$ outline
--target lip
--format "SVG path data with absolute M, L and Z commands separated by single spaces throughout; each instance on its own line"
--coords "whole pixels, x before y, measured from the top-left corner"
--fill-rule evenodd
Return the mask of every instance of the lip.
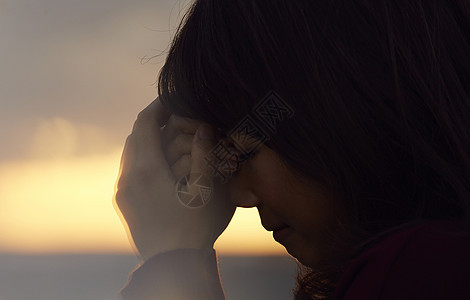
M 288 237 L 292 232 L 293 230 L 291 227 L 287 226 L 278 229 L 273 231 L 273 238 L 278 242 L 282 244 L 284 242 L 285 242 Z

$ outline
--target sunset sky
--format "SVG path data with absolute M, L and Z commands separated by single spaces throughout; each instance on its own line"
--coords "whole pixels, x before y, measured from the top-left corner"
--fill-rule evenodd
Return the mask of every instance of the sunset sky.
M 0 253 L 132 253 L 124 228 L 111 203 L 123 145 L 138 112 L 153 100 L 156 94 L 155 80 L 164 60 L 169 41 L 188 1 L 152 0 L 127 1 L 123 0 L 0 0 L 0 237 Z M 273 240 L 272 235 L 262 228 L 256 209 L 238 209 L 229 227 L 216 244 L 218 252 L 224 254 L 286 254 L 285 250 Z M 141 58 L 162 54 L 146 64 L 141 64 Z

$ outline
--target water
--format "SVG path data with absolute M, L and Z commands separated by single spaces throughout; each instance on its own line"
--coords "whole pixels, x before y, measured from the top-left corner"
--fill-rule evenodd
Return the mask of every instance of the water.
M 32 256 L 0 255 L 0 300 L 112 300 L 120 299 L 117 293 L 127 280 L 128 274 L 137 264 L 137 259 L 132 255 L 72 255 Z M 239 257 L 219 256 L 219 268 L 227 300 L 267 299 L 274 300 L 292 299 L 292 290 L 295 284 L 296 265 L 294 260 L 288 256 L 272 257 Z

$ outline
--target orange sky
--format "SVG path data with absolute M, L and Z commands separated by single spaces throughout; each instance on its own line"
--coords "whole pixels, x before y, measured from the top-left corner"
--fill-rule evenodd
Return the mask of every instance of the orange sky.
M 80 147 L 83 139 L 99 141 L 106 137 L 92 126 L 78 126 L 63 119 L 56 118 L 43 122 L 36 130 L 36 137 L 31 149 L 31 158 L 27 160 L 11 161 L 0 165 L 0 224 L 1 231 L 0 240 L 0 252 L 27 253 L 60 253 L 132 252 L 124 228 L 111 203 L 122 149 L 118 147 L 110 151 L 99 154 L 75 155 L 75 148 Z M 238 209 L 232 223 L 216 244 L 216 249 L 222 254 L 285 254 L 284 248 L 275 242 L 270 234 L 262 228 L 256 209 Z
M 103 1 L 82 0 L 71 3 L 58 0 L 48 0 L 25 4 L 20 1 L 0 1 L 0 98 L 0 252 L 27 253 L 57 253 L 132 252 L 124 228 L 112 204 L 112 200 L 122 147 L 138 112 L 154 99 L 156 94 L 155 79 L 165 59 L 165 52 L 185 7 L 173 0 Z M 227 230 L 215 245 L 221 253 L 242 254 L 287 253 L 262 227 L 256 209 L 239 209 Z M 149 57 L 162 54 L 145 65 L 140 62 L 143 57 Z

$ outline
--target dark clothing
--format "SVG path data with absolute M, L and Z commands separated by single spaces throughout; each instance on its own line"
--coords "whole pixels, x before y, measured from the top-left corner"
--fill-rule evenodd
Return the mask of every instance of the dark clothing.
M 447 221 L 428 221 L 391 234 L 352 261 L 342 274 L 334 295 L 334 299 L 470 299 L 470 238 L 468 232 L 457 233 L 464 227 L 457 222 Z
M 385 237 L 349 263 L 339 280 L 333 299 L 440 299 L 470 299 L 470 237 L 468 233 L 457 233 L 463 227 L 460 223 L 449 221 L 428 221 L 394 232 Z M 224 296 L 219 277 L 215 250 L 180 249 L 159 254 L 150 259 L 136 269 L 121 292 L 123 299 L 128 300 L 158 299 L 169 300 L 177 299 L 208 300 L 222 300 Z

